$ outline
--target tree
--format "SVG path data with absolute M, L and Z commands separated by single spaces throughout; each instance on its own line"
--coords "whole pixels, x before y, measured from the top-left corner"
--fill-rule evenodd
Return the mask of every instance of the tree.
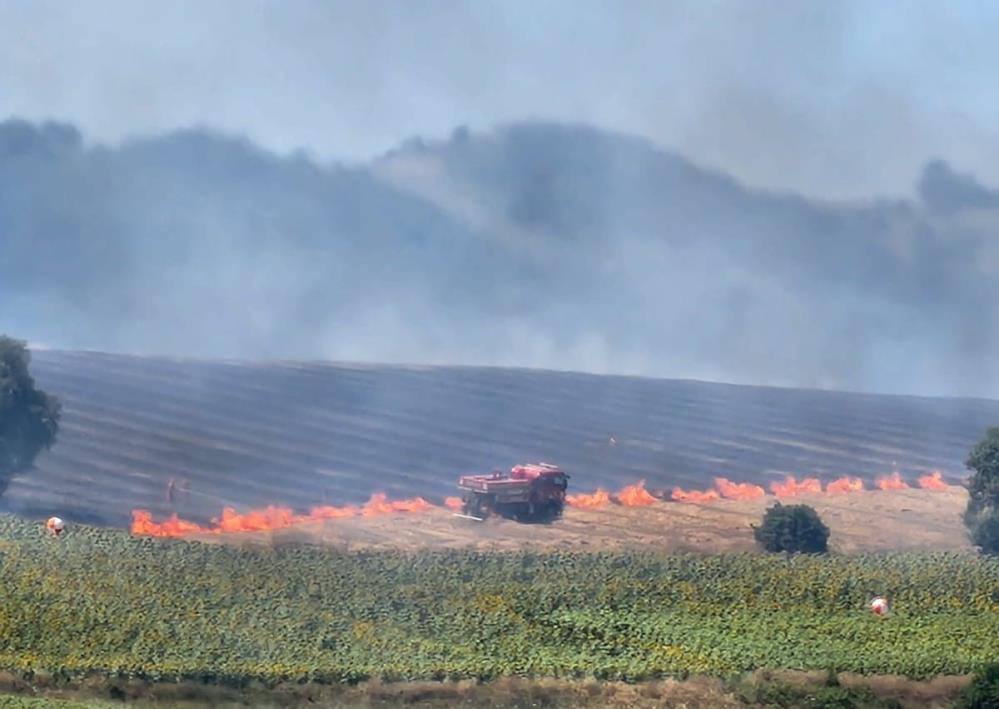
M 971 684 L 964 690 L 955 705 L 961 709 L 993 709 L 999 706 L 999 663 L 992 663 L 983 667 L 974 674 Z
M 969 508 L 976 512 L 986 507 L 999 508 L 999 427 L 992 427 L 987 430 L 985 438 L 972 449 L 965 463 L 968 469 L 974 473 L 969 484 Z
M 764 513 L 761 526 L 752 525 L 757 543 L 764 549 L 771 552 L 810 553 L 824 553 L 828 550 L 827 545 L 829 531 L 813 508 L 807 505 L 781 505 L 779 502 Z
M 974 544 L 980 547 L 984 553 L 999 554 L 999 427 L 993 427 L 988 429 L 984 438 L 972 449 L 965 464 L 973 474 L 968 484 L 969 498 L 964 516 L 964 520 Z
M 36 388 L 34 380 L 29 373 L 30 353 L 25 343 L 0 334 L 0 494 L 4 493 L 13 475 L 30 468 L 39 452 L 50 447 L 55 442 L 61 410 L 61 405 L 58 399 Z

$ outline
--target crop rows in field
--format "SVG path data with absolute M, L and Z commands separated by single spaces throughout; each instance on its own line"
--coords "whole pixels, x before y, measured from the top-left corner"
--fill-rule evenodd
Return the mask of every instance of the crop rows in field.
M 438 500 L 452 493 L 459 473 L 505 468 L 522 461 L 548 460 L 569 469 L 574 490 L 618 489 L 643 477 L 650 487 L 709 487 L 714 476 L 764 484 L 790 474 L 830 479 L 850 474 L 870 481 L 890 470 L 893 460 L 910 480 L 937 467 L 952 478 L 964 475 L 962 459 L 987 426 L 999 422 L 999 401 L 895 397 L 493 368 L 357 366 L 310 363 L 250 364 L 43 351 L 34 353 L 32 370 L 41 386 L 61 397 L 66 407 L 58 444 L 38 460 L 37 469 L 15 481 L 0 503 L 23 513 L 126 526 L 133 508 L 146 508 L 159 518 L 173 511 L 200 522 L 217 515 L 225 504 L 243 510 L 275 504 L 306 510 L 315 504 L 361 504 L 377 489 L 396 499 L 418 495 Z M 170 478 L 190 480 L 191 496 L 175 506 L 168 505 L 164 491 Z
M 518 675 L 636 679 L 682 673 L 726 674 L 756 668 L 822 669 L 917 676 L 966 672 L 999 655 L 999 559 L 953 554 L 838 557 L 672 556 L 648 552 L 486 554 L 471 551 L 338 553 L 315 548 L 256 550 L 130 537 L 120 531 L 75 527 L 56 540 L 26 521 L 1 517 L 0 522 L 0 639 L 0 669 L 49 671 L 65 677 L 92 671 L 152 678 L 183 677 L 222 681 L 315 679 L 337 681 Z M 893 606 L 889 618 L 874 617 L 865 608 L 874 594 L 887 595 Z

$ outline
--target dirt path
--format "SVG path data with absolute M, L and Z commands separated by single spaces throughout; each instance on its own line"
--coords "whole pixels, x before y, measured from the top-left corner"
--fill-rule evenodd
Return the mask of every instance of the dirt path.
M 751 501 L 720 500 L 704 504 L 658 502 L 650 506 L 630 508 L 612 504 L 599 509 L 567 508 L 563 518 L 551 525 L 526 525 L 498 518 L 480 522 L 459 518 L 439 507 L 423 513 L 334 520 L 270 532 L 200 536 L 201 540 L 217 543 L 284 545 L 298 543 L 329 545 L 346 550 L 378 548 L 414 549 L 429 548 L 471 548 L 483 550 L 552 549 L 660 548 L 671 551 L 747 551 L 755 548 L 750 524 L 758 523 L 765 509 L 776 502 L 769 496 Z M 783 500 L 784 504 L 804 503 L 813 506 L 830 529 L 830 550 L 841 553 L 919 549 L 971 551 L 961 519 L 968 495 L 964 488 L 952 487 L 945 491 L 914 490 L 808 494 Z

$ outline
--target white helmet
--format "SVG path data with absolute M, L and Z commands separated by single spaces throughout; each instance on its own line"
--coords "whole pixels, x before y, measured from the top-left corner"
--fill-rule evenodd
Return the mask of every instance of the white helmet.
M 63 532 L 65 526 L 63 520 L 58 517 L 52 517 L 47 520 L 46 526 L 49 531 L 57 536 Z
M 876 615 L 882 616 L 887 614 L 889 609 L 887 601 L 881 597 L 875 597 L 870 603 L 869 607 L 872 613 Z

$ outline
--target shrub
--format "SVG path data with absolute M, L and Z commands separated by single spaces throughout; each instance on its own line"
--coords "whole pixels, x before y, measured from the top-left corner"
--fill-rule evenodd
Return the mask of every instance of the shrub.
M 807 707 L 826 709 L 897 709 L 901 706 L 897 701 L 879 698 L 869 687 L 843 687 L 838 684 L 813 687 L 803 687 L 790 685 L 782 682 L 773 682 L 760 685 L 747 692 L 741 693 L 741 698 L 746 704 L 786 708 Z
M 812 507 L 805 505 L 781 505 L 779 502 L 764 513 L 761 527 L 753 525 L 755 541 L 765 550 L 771 552 L 810 553 L 824 553 L 828 550 L 827 545 L 829 530 Z
M 972 543 L 988 554 L 999 554 L 999 509 L 988 507 L 976 513 L 966 512 L 964 519 L 969 531 Z
M 964 691 L 955 706 L 959 709 L 999 709 L 999 661 L 985 666 L 976 672 L 971 683 Z

